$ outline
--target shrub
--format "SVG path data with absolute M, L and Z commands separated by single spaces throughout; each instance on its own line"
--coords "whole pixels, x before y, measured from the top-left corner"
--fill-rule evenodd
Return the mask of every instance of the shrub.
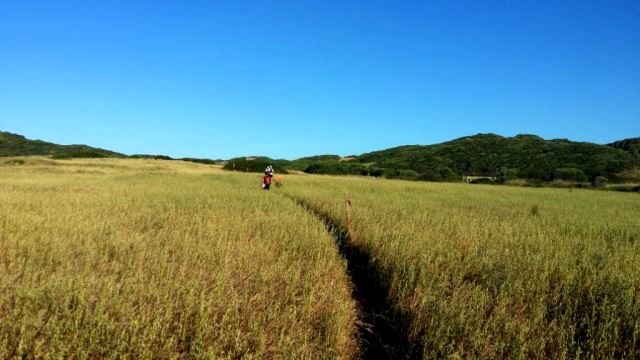
M 175 160 L 169 156 L 164 155 L 150 154 L 135 154 L 130 156 L 131 158 L 142 159 L 162 160 Z
M 438 170 L 443 180 L 448 181 L 460 181 L 460 175 L 448 167 L 440 167 Z
M 375 167 L 370 169 L 369 175 L 376 177 L 379 177 L 384 175 L 384 170 L 383 168 L 379 168 Z
M 96 151 L 86 150 L 88 151 L 80 150 L 78 151 L 70 151 L 56 154 L 51 157 L 54 159 L 67 160 L 77 158 L 105 158 L 109 157 L 108 154 Z
M 553 180 L 562 180 L 580 182 L 584 182 L 588 181 L 587 177 L 582 170 L 574 168 L 560 168 L 554 170 L 553 175 Z
M 533 178 L 534 179 L 528 179 L 525 185 L 525 186 L 530 187 L 543 187 L 545 183 L 541 180 Z
M 597 176 L 594 180 L 594 186 L 597 187 L 601 188 L 606 187 L 608 183 L 608 179 L 606 177 L 602 176 Z
M 496 181 L 493 180 L 489 178 L 480 178 L 469 182 L 472 184 L 496 184 Z
M 391 178 L 393 178 L 397 179 L 412 180 L 417 180 L 419 175 L 416 171 L 412 170 L 399 170 L 395 173 L 397 174 Z
M 425 181 L 438 182 L 442 181 L 443 179 L 440 173 L 430 170 L 426 170 L 426 171 L 419 175 L 418 179 L 421 180 Z
M 640 192 L 640 185 L 628 184 L 620 184 L 616 185 L 613 185 L 607 188 L 610 190 L 626 192 Z
M 305 168 L 304 172 L 311 174 L 319 174 L 342 175 L 369 175 L 369 168 L 363 164 L 355 163 L 347 163 L 339 161 L 322 161 L 313 163 Z
M 518 176 L 519 170 L 515 168 L 511 168 L 511 169 L 504 167 L 500 169 L 500 174 L 496 180 L 500 183 L 505 183 L 518 179 Z

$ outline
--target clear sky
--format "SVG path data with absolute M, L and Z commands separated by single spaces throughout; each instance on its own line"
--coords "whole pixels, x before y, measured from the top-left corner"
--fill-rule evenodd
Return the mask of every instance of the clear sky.
M 640 1 L 551 0 L 547 1 L 345 1 L 226 1 L 56 1 L 0 0 L 0 129 L 61 144 L 82 143 L 131 154 L 145 153 L 214 158 L 254 155 L 288 158 L 329 153 L 347 155 L 407 144 L 429 144 L 486 131 L 510 136 L 520 133 L 601 143 L 640 135 Z

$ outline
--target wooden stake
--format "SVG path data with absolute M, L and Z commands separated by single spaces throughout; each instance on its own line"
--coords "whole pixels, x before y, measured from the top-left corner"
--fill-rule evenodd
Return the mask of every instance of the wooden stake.
M 351 214 L 352 206 L 350 201 L 348 197 L 348 193 L 346 191 L 345 193 L 345 206 L 346 216 L 345 225 L 348 231 L 349 229 L 350 231 L 350 226 L 352 222 L 352 218 Z

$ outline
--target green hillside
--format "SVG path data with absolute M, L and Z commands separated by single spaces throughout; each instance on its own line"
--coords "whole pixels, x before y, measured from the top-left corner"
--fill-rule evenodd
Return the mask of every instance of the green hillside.
M 48 156 L 61 159 L 68 158 L 95 158 L 118 157 L 125 157 L 125 155 L 111 151 L 106 150 L 83 145 L 60 145 L 39 140 L 31 140 L 19 135 L 0 131 L 0 157 L 37 155 Z
M 273 166 L 276 173 L 287 174 L 287 168 L 290 168 L 291 161 L 285 160 L 277 160 L 266 157 L 237 157 L 239 158 L 234 158 L 227 161 L 223 168 L 226 170 L 249 172 L 263 172 L 269 165 Z
M 519 135 L 512 137 L 505 137 L 493 134 L 480 134 L 433 145 L 415 145 L 403 146 L 363 154 L 348 163 L 353 174 L 362 172 L 362 165 L 366 166 L 369 175 L 436 181 L 445 181 L 460 180 L 463 175 L 494 176 L 502 180 L 519 178 L 543 181 L 561 180 L 593 180 L 598 176 L 604 176 L 614 181 L 621 172 L 633 166 L 633 158 L 630 153 L 617 147 L 581 142 L 575 142 L 564 139 L 546 140 L 534 135 Z M 307 172 L 338 173 L 342 171 L 331 171 L 346 167 L 345 163 L 323 161 L 312 164 L 307 168 Z
M 618 141 L 613 143 L 607 145 L 617 149 L 623 150 L 630 154 L 633 160 L 636 165 L 640 165 L 640 137 L 636 138 L 631 138 Z
M 240 157 L 227 160 L 224 169 L 229 170 L 252 172 L 262 172 L 269 165 L 273 166 L 275 171 L 279 173 L 287 173 L 287 170 L 306 171 L 304 172 L 312 173 L 310 166 L 315 166 L 327 162 L 333 167 L 333 163 L 339 163 L 342 158 L 338 155 L 319 155 L 315 156 L 305 157 L 294 160 L 278 159 L 273 159 L 269 157 L 260 156 Z M 344 173 L 326 172 L 325 173 L 343 174 Z
M 630 138 L 605 145 L 583 142 L 575 142 L 564 139 L 546 140 L 534 135 L 519 135 L 512 137 L 505 137 L 494 134 L 478 134 L 438 144 L 428 145 L 407 145 L 345 158 L 335 155 L 322 155 L 306 157 L 294 160 L 276 159 L 261 156 L 233 158 L 225 162 L 224 168 L 228 170 L 262 172 L 269 165 L 273 165 L 277 173 L 286 173 L 289 169 L 315 174 L 382 176 L 388 178 L 435 181 L 460 181 L 464 175 L 495 177 L 498 182 L 520 179 L 542 182 L 561 180 L 581 183 L 594 181 L 600 176 L 611 182 L 637 182 L 640 178 L 640 138 Z M 0 131 L 0 156 L 42 155 L 57 158 L 80 158 L 127 157 L 123 154 L 84 145 L 60 145 L 39 140 L 30 140 L 23 136 Z M 210 164 L 221 164 L 222 160 L 184 158 L 179 160 Z M 134 155 L 130 157 L 174 160 L 163 155 Z
M 312 156 L 300 158 L 292 161 L 288 164 L 287 168 L 294 170 L 303 171 L 307 169 L 311 165 L 315 163 L 327 161 L 334 162 L 340 161 L 341 157 L 338 155 L 315 155 L 317 156 Z

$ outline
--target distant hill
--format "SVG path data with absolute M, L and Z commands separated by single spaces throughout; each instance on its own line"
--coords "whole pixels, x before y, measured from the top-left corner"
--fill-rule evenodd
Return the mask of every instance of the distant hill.
M 555 180 L 565 180 L 578 182 L 595 181 L 597 177 L 605 177 L 610 181 L 635 181 L 640 178 L 640 138 L 631 138 L 604 145 L 585 142 L 576 142 L 565 139 L 546 140 L 534 135 L 517 135 L 513 137 L 505 137 L 494 134 L 478 134 L 432 145 L 406 145 L 344 158 L 337 155 L 321 155 L 301 158 L 296 160 L 274 159 L 260 156 L 240 157 L 225 161 L 219 160 L 184 158 L 178 160 L 210 164 L 223 164 L 226 170 L 261 172 L 269 165 L 273 165 L 277 173 L 285 173 L 289 170 L 296 170 L 314 174 L 363 175 L 416 180 L 439 181 L 461 181 L 463 175 L 494 177 L 500 182 L 519 179 L 547 182 Z M 42 155 L 57 158 L 104 157 L 128 157 L 120 153 L 83 145 L 60 145 L 38 140 L 30 140 L 20 135 L 0 131 L 0 156 Z M 170 156 L 141 154 L 130 157 L 163 160 L 173 160 Z
M 315 163 L 327 161 L 332 162 L 339 162 L 342 158 L 338 155 L 316 155 L 318 156 L 313 156 L 300 158 L 292 161 L 286 166 L 288 169 L 300 171 L 305 171 L 310 165 Z
M 161 160 L 170 160 L 190 162 L 198 163 L 208 165 L 216 165 L 223 164 L 225 160 L 216 159 L 218 160 L 195 158 L 186 157 L 184 158 L 173 158 L 169 156 L 164 155 L 150 154 L 135 154 L 128 156 L 131 158 L 138 159 Z
M 13 156 L 21 156 L 34 155 L 51 156 L 55 158 L 100 158 L 125 157 L 125 155 L 115 152 L 83 145 L 60 145 L 39 140 L 31 140 L 19 135 L 0 131 L 0 157 Z
M 21 135 L 0 131 L 0 157 L 17 156 L 30 156 L 34 155 L 47 156 L 58 159 L 85 158 L 122 158 L 126 157 L 143 159 L 164 160 L 178 160 L 198 163 L 210 165 L 218 164 L 222 164 L 224 160 L 201 159 L 197 158 L 187 158 L 175 159 L 169 156 L 156 154 L 136 154 L 128 156 L 117 152 L 92 147 L 85 145 L 63 145 L 37 140 L 28 139 Z
M 239 157 L 228 160 L 223 167 L 224 169 L 233 171 L 256 172 L 263 172 L 267 166 L 273 166 L 276 173 L 287 174 L 287 168 L 291 169 L 291 161 L 285 160 L 272 159 L 268 157 L 258 156 L 249 156 L 247 157 Z
M 607 145 L 617 149 L 623 150 L 630 154 L 636 163 L 636 164 L 640 164 L 640 137 L 636 138 L 631 138 L 618 141 L 613 143 Z
M 617 174 L 633 166 L 633 155 L 625 148 L 636 149 L 637 139 L 624 140 L 624 145 L 609 146 L 583 142 L 575 142 L 564 139 L 546 140 L 534 135 L 519 135 L 512 137 L 505 137 L 494 134 L 478 134 L 438 144 L 428 145 L 407 145 L 363 154 L 348 162 L 322 161 L 310 164 L 305 171 L 313 173 L 335 173 L 366 174 L 385 177 L 437 181 L 451 181 L 460 180 L 463 175 L 490 176 L 503 180 L 519 178 L 549 181 L 557 179 L 570 180 L 592 180 L 598 176 L 604 176 L 615 181 Z
M 318 155 L 316 156 L 305 157 L 294 160 L 277 159 L 261 156 L 253 156 L 233 158 L 225 162 L 224 169 L 229 170 L 256 172 L 262 172 L 269 165 L 273 166 L 275 171 L 279 173 L 285 173 L 289 170 L 304 171 L 311 173 L 312 165 L 316 166 L 323 163 L 336 164 L 344 163 L 342 159 L 339 155 Z M 346 174 L 328 171 L 323 173 L 340 174 Z
M 277 171 L 300 170 L 314 174 L 353 175 L 364 175 L 415 180 L 440 181 L 460 181 L 464 175 L 494 177 L 500 182 L 519 179 L 547 182 L 555 180 L 563 180 L 580 182 L 593 181 L 600 175 L 612 181 L 629 179 L 629 173 L 635 174 L 634 166 L 640 162 L 640 138 L 628 139 L 605 145 L 561 139 L 546 140 L 538 136 L 521 134 L 513 137 L 505 137 L 494 134 L 477 134 L 434 145 L 407 145 L 345 158 L 335 155 L 324 155 L 301 158 L 293 161 L 273 159 L 266 157 L 244 157 L 228 160 L 224 169 L 241 171 L 260 172 L 268 165 L 273 165 Z

